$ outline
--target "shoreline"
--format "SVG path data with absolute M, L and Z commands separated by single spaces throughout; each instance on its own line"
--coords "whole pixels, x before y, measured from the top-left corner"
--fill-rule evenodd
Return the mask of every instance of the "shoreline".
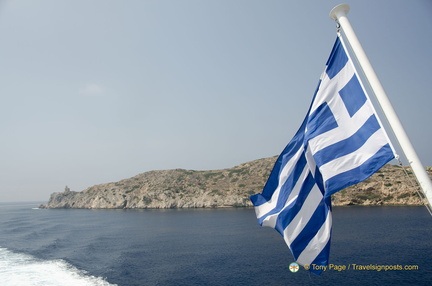
M 153 208 L 149 207 L 143 208 L 95 208 L 89 207 L 85 208 L 85 207 L 81 208 L 59 207 L 47 207 L 43 205 L 39 205 L 32 209 L 51 209 L 51 210 L 55 209 L 60 210 L 58 209 L 66 210 L 64 209 L 91 210 L 193 210 L 204 209 L 208 210 L 223 209 L 254 209 L 254 206 L 227 206 L 205 207 L 188 207 L 166 208 Z M 425 207 L 425 205 L 417 204 L 367 204 L 369 205 L 359 204 L 355 205 L 351 204 L 349 205 L 332 205 L 332 207 L 350 208 L 351 207 Z

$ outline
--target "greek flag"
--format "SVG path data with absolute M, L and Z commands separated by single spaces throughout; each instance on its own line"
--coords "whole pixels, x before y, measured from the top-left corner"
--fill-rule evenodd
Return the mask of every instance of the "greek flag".
M 365 180 L 394 157 L 394 150 L 356 73 L 355 68 L 340 38 L 338 36 L 320 80 L 308 113 L 300 128 L 278 158 L 262 192 L 250 197 L 260 225 L 274 228 L 282 235 L 297 262 L 317 274 L 321 273 L 322 266 L 328 265 L 332 225 L 331 206 L 331 195 L 349 186 Z

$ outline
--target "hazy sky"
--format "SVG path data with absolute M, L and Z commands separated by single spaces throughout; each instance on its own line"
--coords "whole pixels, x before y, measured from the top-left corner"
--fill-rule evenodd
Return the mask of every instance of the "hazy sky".
M 46 201 L 51 193 L 64 190 L 65 184 L 77 192 L 96 184 L 117 181 L 151 170 L 179 168 L 201 170 L 228 168 L 246 162 L 279 154 L 298 129 L 306 113 L 336 36 L 335 24 L 327 14 L 341 1 L 287 0 L 63 0 L 12 0 L 0 1 L 0 201 Z M 369 1 L 345 1 L 352 7 L 348 16 L 424 165 L 431 165 L 432 115 L 432 0 L 384 0 Z

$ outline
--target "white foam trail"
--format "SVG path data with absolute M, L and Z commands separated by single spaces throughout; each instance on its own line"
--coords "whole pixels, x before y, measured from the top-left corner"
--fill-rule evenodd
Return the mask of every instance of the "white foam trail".
M 63 260 L 40 260 L 26 254 L 15 253 L 4 248 L 0 248 L 0 284 L 6 286 L 31 286 L 35 285 L 54 286 L 75 286 L 79 285 L 86 286 L 94 286 L 117 285 L 115 284 L 110 284 L 102 278 L 89 275 L 71 265 Z

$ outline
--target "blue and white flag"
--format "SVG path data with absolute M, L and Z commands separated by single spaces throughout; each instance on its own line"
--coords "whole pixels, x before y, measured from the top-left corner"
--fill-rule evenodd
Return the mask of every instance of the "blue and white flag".
M 331 205 L 331 195 L 343 189 L 366 179 L 388 162 L 395 157 L 394 150 L 356 73 L 355 68 L 341 41 L 338 37 L 326 65 L 307 115 L 300 128 L 278 158 L 265 186 L 262 193 L 251 196 L 251 200 L 255 207 L 255 211 L 260 225 L 275 228 L 283 237 L 290 249 L 296 261 L 317 274 L 321 273 L 320 266 L 328 265 L 332 226 Z

